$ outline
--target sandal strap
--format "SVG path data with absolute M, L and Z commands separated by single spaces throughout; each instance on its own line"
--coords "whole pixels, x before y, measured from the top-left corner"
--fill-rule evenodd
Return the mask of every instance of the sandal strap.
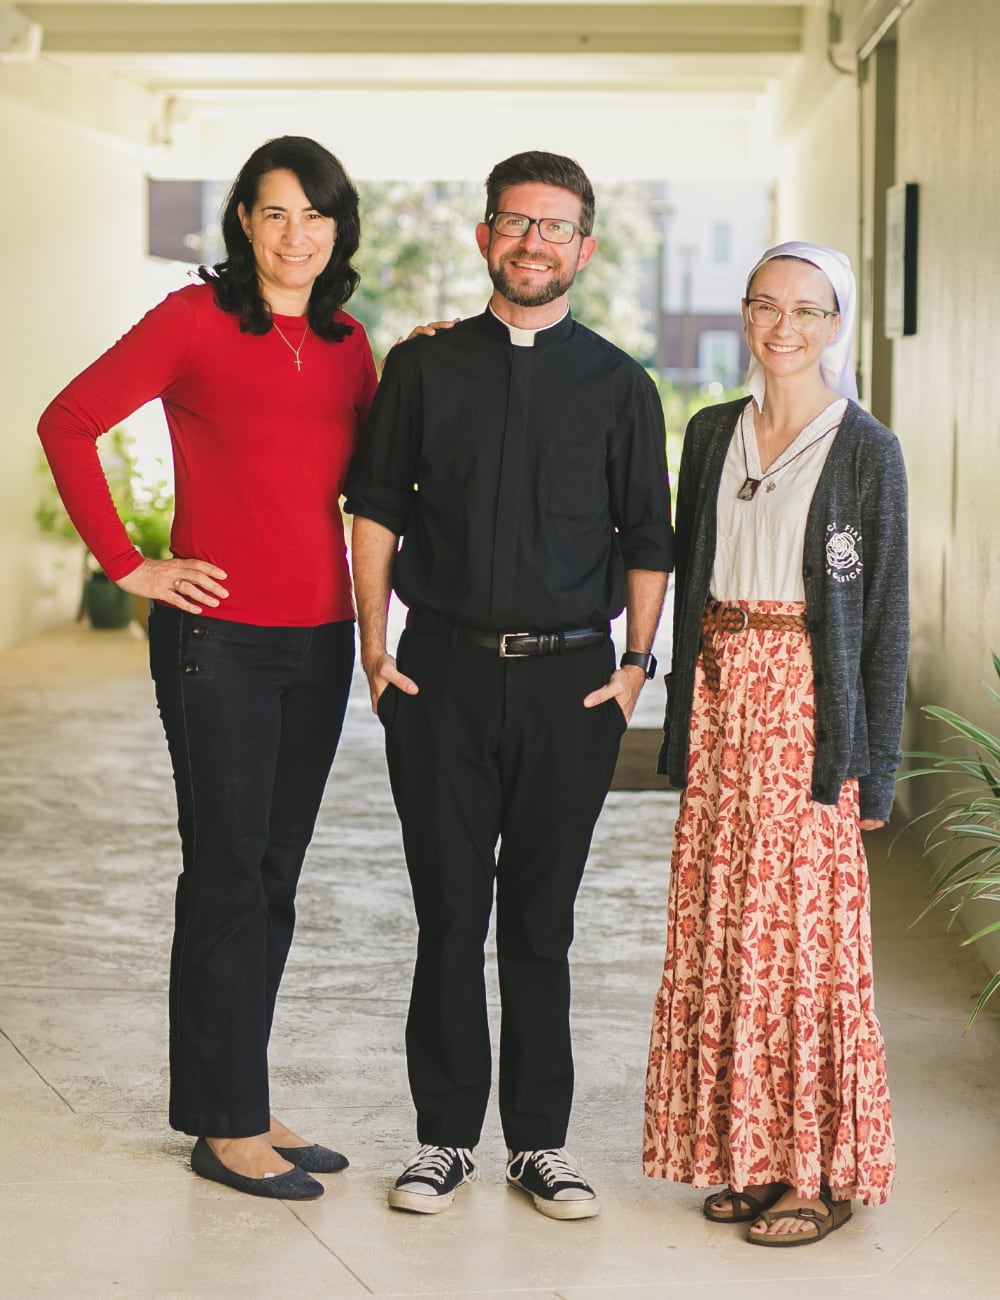
M 764 1200 L 753 1196 L 746 1192 L 738 1192 L 729 1187 L 713 1194 L 707 1198 L 708 1204 L 717 1209 L 721 1209 L 726 1202 L 730 1203 L 734 1213 L 742 1206 L 753 1215 L 758 1215 L 766 1212 L 763 1208 Z
M 758 1215 L 758 1219 L 763 1220 L 769 1227 L 778 1221 L 784 1219 L 789 1219 L 813 1223 L 825 1223 L 830 1215 L 821 1213 L 809 1207 L 801 1207 L 796 1209 L 782 1211 L 764 1210 Z
M 808 1206 L 784 1211 L 766 1210 L 757 1215 L 754 1224 L 761 1221 L 769 1228 L 779 1220 L 790 1219 L 815 1225 L 818 1235 L 822 1236 L 830 1229 L 850 1219 L 850 1201 L 835 1201 L 827 1194 L 821 1191 L 818 1198 L 825 1207 L 826 1214 Z M 758 1236 L 765 1235 L 759 1232 Z
M 726 1202 L 729 1202 L 734 1212 L 742 1206 L 751 1211 L 755 1211 L 758 1207 L 754 1198 L 745 1193 L 733 1191 L 730 1187 L 709 1197 L 708 1202 L 713 1208 L 722 1209 Z

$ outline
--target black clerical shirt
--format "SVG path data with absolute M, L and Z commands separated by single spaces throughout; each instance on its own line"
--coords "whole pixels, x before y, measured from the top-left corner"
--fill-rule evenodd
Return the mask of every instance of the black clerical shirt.
M 624 569 L 670 570 L 672 553 L 664 426 L 658 392 L 646 372 L 624 353 L 568 316 L 536 334 L 533 346 L 513 346 L 507 326 L 489 311 L 430 336 L 416 336 L 390 352 L 348 487 L 346 510 L 380 523 L 403 539 L 392 569 L 394 589 L 408 607 L 464 625 L 497 630 L 554 631 L 600 624 L 620 614 L 625 602 Z

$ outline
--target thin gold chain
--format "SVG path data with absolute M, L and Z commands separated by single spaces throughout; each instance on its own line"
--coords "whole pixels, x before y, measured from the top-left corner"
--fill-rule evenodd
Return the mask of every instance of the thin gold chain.
M 302 365 L 300 355 L 305 342 L 308 336 L 309 331 L 307 322 L 305 332 L 298 348 L 294 347 L 277 324 L 272 317 L 272 324 L 278 335 L 293 354 L 297 370 L 300 372 Z

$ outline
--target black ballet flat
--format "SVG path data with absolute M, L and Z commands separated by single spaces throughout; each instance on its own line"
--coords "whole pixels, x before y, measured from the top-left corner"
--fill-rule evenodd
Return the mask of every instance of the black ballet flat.
M 342 1154 L 319 1144 L 315 1144 L 304 1147 L 290 1148 L 276 1146 L 273 1148 L 277 1154 L 307 1173 L 335 1173 L 347 1168 L 349 1164 L 348 1158 Z
M 300 1168 L 296 1167 L 284 1173 L 258 1179 L 244 1176 L 226 1167 L 213 1152 L 205 1139 L 200 1137 L 196 1142 L 191 1154 L 191 1168 L 199 1176 L 247 1194 L 266 1198 L 301 1201 L 319 1199 L 324 1193 L 324 1186 Z

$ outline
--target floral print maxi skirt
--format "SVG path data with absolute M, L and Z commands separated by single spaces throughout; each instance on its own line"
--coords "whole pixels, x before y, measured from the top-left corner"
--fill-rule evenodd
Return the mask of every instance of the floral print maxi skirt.
M 699 656 L 690 731 L 688 784 L 682 796 L 672 855 L 665 971 L 655 1003 L 647 1083 L 643 1160 L 645 1175 L 705 1187 L 728 1183 L 735 1189 L 783 1181 L 808 1198 L 817 1198 L 821 1185 L 840 1197 L 881 1205 L 893 1184 L 894 1152 L 883 1042 L 873 1003 L 872 955 L 867 866 L 859 830 L 857 781 L 845 782 L 838 806 L 814 803 L 809 796 L 814 747 L 813 676 L 808 638 L 801 632 L 749 629 L 716 637 L 721 690 L 709 692 Z M 745 609 L 778 614 L 802 614 L 801 602 L 737 602 Z

